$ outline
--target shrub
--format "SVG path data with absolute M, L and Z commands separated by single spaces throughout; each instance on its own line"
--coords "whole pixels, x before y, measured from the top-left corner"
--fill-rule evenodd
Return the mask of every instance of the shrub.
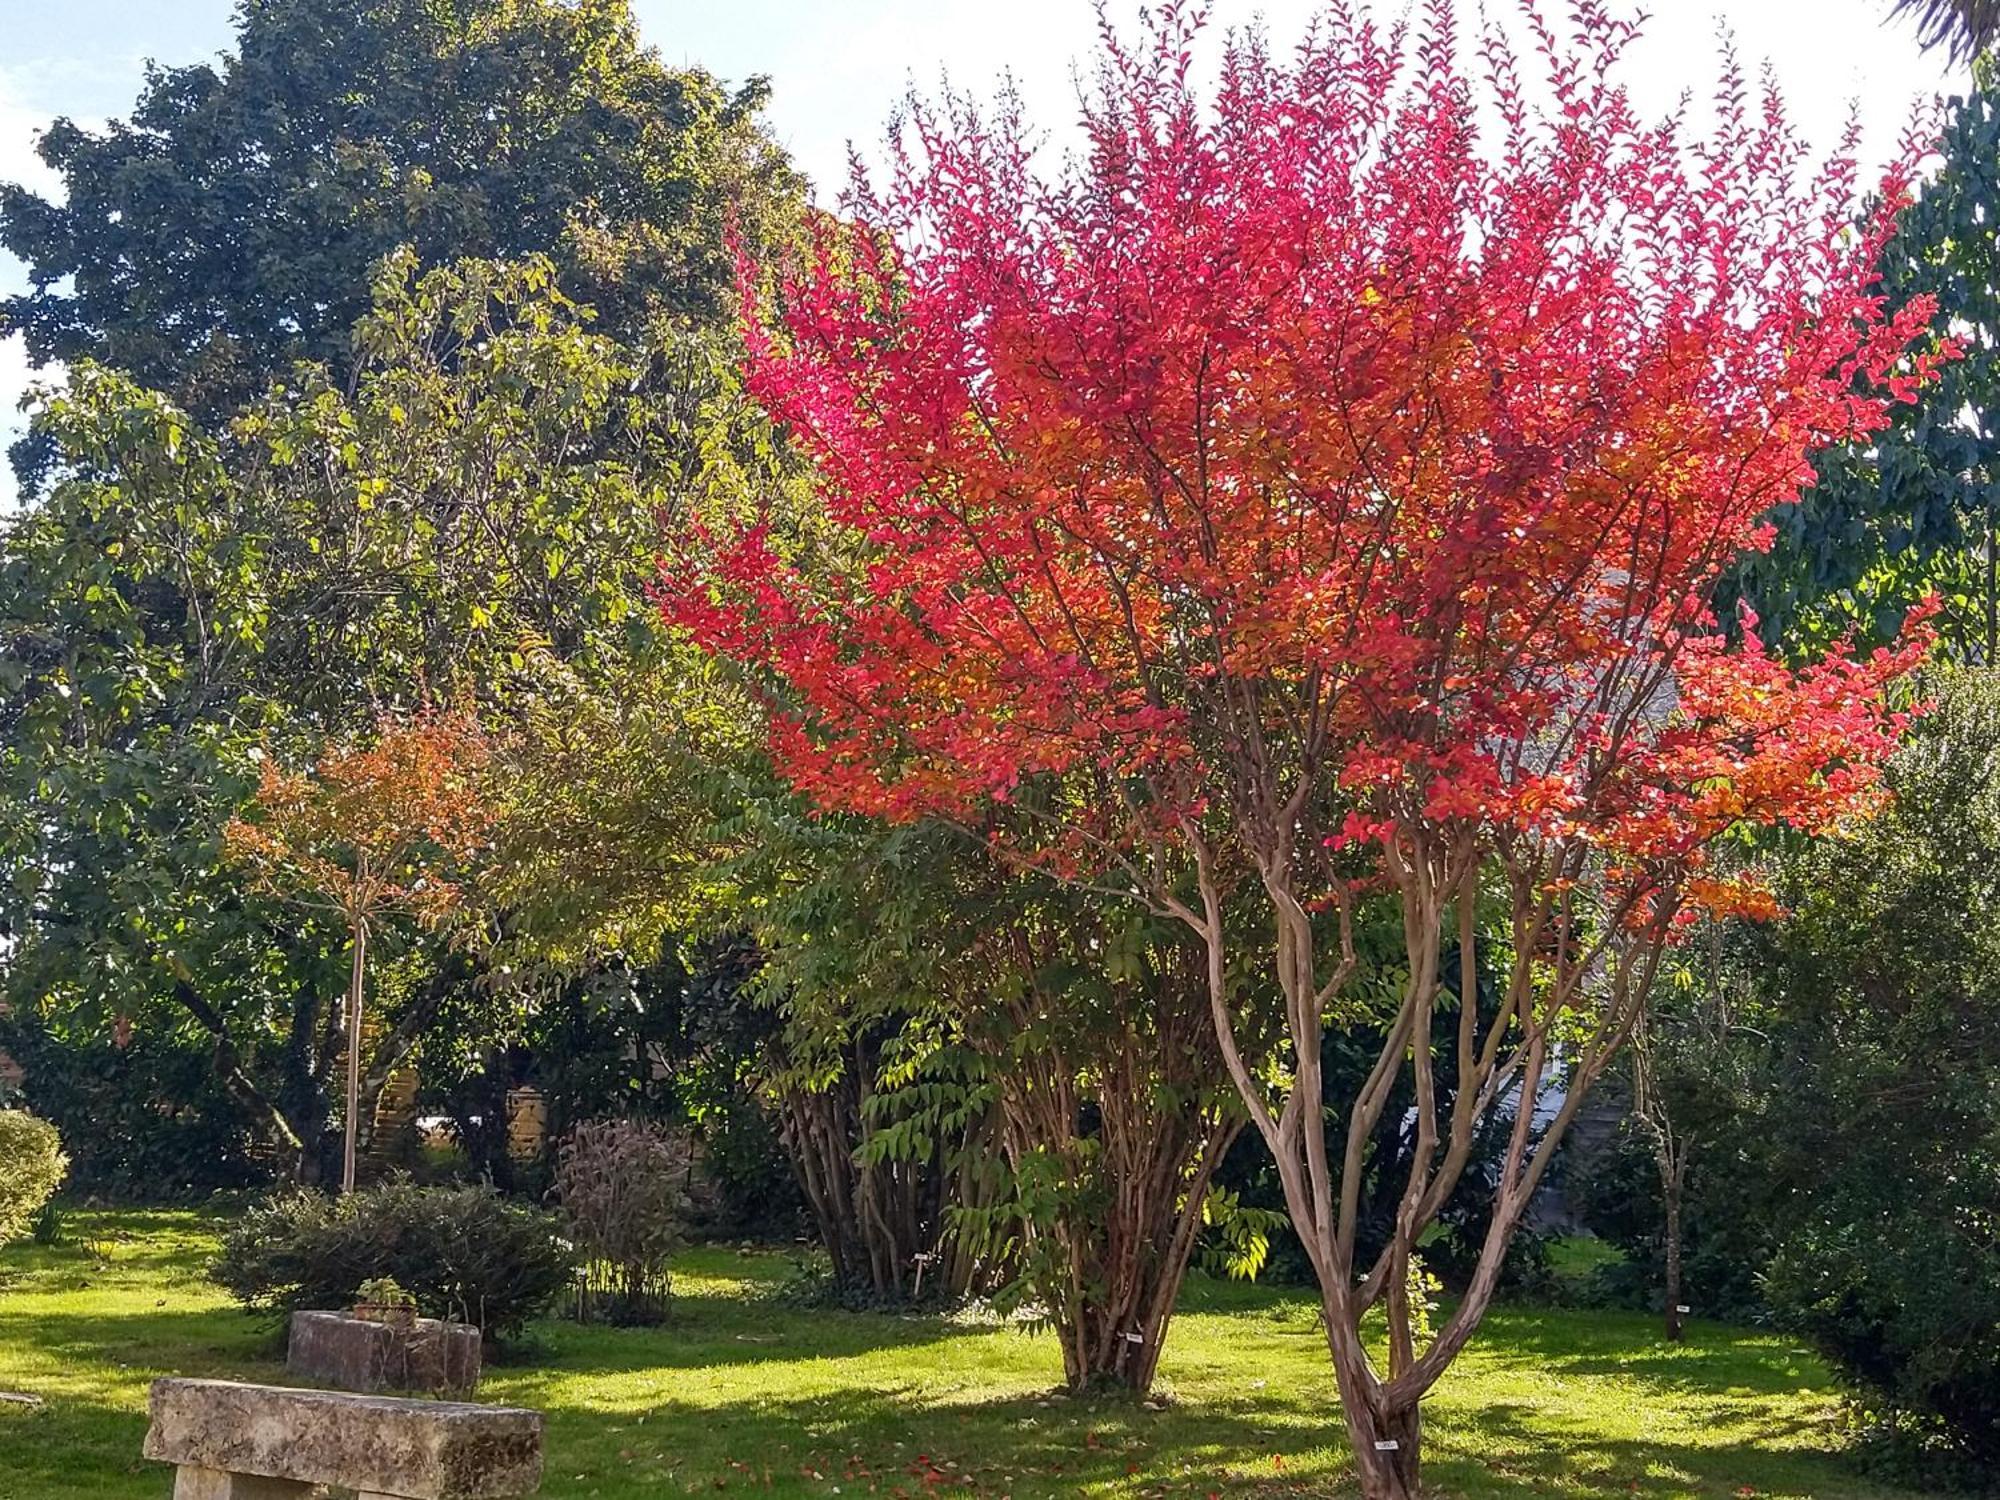
M 2000 925 L 1989 917 L 2000 902 L 2000 672 L 1947 675 L 1938 683 L 1938 705 L 1890 766 L 1891 806 L 1851 838 L 1814 845 L 1788 870 L 1779 894 L 1791 911 L 1759 970 L 1776 995 L 1784 1026 L 1774 1032 L 1776 1097 L 1767 1112 L 1784 1186 L 1763 1293 L 1779 1321 L 1814 1341 L 1872 1414 L 1874 1427 L 1923 1438 L 1920 1448 L 2000 1473 L 2000 1097 Z
M 0 1245 L 16 1239 L 28 1230 L 65 1176 L 68 1164 L 56 1127 L 21 1110 L 0 1110 Z
M 664 1313 L 669 1287 L 668 1257 L 680 1241 L 690 1161 L 685 1140 L 634 1120 L 579 1123 L 560 1147 L 555 1190 L 584 1267 L 578 1294 L 577 1315 L 628 1324 L 657 1321 Z
M 1844 1201 L 1824 1219 L 1802 1225 L 1774 1257 L 1767 1278 L 1767 1294 L 1788 1327 L 1808 1338 L 1851 1383 L 1860 1389 L 1880 1422 L 1930 1447 L 1955 1451 L 1992 1472 L 2000 1472 L 2000 1260 L 2000 1235 L 1987 1215 L 1942 1201 L 1950 1196 L 1897 1185 L 1914 1200 L 1865 1220 Z
M 422 1313 L 475 1323 L 491 1338 L 510 1335 L 551 1306 L 572 1280 L 575 1259 L 554 1216 L 480 1187 L 434 1188 L 398 1181 L 335 1199 L 304 1193 L 275 1198 L 250 1210 L 226 1237 L 213 1277 L 248 1307 L 280 1314 L 306 1308 L 335 1309 L 351 1305 L 363 1283 L 386 1276 L 408 1290 Z

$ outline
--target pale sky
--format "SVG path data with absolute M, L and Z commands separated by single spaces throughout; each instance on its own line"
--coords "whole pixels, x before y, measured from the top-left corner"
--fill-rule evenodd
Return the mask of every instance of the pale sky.
M 1091 0 L 634 0 L 644 36 L 671 62 L 697 63 L 730 81 L 765 73 L 775 86 L 768 122 L 828 201 L 844 181 L 848 142 L 872 148 L 888 115 L 911 81 L 928 90 L 947 73 L 954 86 L 986 93 L 1003 72 L 1012 73 L 1034 119 L 1060 140 L 1074 113 L 1073 71 L 1093 51 L 1095 14 Z M 1814 145 L 1831 145 L 1852 103 L 1860 108 L 1870 160 L 1887 157 L 1917 101 L 1964 87 L 1939 54 L 1922 54 L 1908 22 L 1889 20 L 1890 0 L 1652 0 L 1657 12 L 1627 56 L 1625 77 L 1648 112 L 1664 112 L 1684 89 L 1704 96 L 1715 78 L 1718 28 L 1727 25 L 1747 62 L 1771 61 L 1800 126 Z M 169 66 L 209 58 L 230 45 L 232 0 L 0 0 L 0 179 L 49 184 L 32 150 L 35 133 L 58 114 L 89 123 L 130 112 L 148 58 Z M 1324 0 L 1209 0 L 1215 30 L 1263 18 L 1280 46 L 1292 41 Z M 18 339 L 0 341 L 0 443 L 19 422 L 14 410 L 28 375 Z M 0 253 L 0 288 L 23 285 L 21 266 Z M 1402 14 L 1404 0 L 1373 0 L 1384 17 Z M 1113 18 L 1130 19 L 1134 0 L 1111 0 Z M 1512 0 L 1488 0 L 1496 13 L 1512 12 Z M 1548 0 L 1552 15 L 1567 11 L 1567 0 Z

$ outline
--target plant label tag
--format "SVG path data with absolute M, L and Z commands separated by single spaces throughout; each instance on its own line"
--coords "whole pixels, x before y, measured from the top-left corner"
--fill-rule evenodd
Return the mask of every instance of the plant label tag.
M 1676 1305 L 1675 1312 L 1680 1315 L 1688 1315 L 1691 1311 L 1691 1307 L 1687 1305 Z
M 1400 1447 L 1399 1440 L 1378 1440 L 1373 1443 L 1375 1451 L 1382 1452 L 1398 1451 Z
M 1128 1343 L 1137 1344 L 1142 1344 L 1144 1341 L 1144 1336 L 1142 1332 L 1134 1331 L 1124 1333 L 1123 1337 Z

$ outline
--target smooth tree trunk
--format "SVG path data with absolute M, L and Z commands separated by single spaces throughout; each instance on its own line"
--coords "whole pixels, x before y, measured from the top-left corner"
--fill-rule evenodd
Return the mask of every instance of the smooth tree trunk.
M 1688 1145 L 1684 1143 L 1678 1155 L 1668 1152 L 1661 1160 L 1663 1194 L 1664 1242 L 1665 1337 L 1670 1342 L 1681 1342 L 1684 1336 L 1683 1317 L 1682 1210 L 1683 1190 L 1688 1158 Z
M 350 1194 L 355 1190 L 360 1120 L 363 986 L 366 950 L 366 925 L 357 921 L 351 928 L 352 961 L 346 1008 L 346 1078 L 342 1180 L 342 1195 Z

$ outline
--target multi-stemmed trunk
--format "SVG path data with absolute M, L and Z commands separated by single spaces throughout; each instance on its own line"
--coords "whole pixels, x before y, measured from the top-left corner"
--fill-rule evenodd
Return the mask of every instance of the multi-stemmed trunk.
M 1129 1159 L 1106 1169 L 1102 1212 L 1093 1212 L 1082 1202 L 1060 1216 L 1052 1231 L 1062 1268 L 1049 1292 L 1068 1387 L 1075 1392 L 1111 1386 L 1144 1396 L 1152 1386 L 1176 1303 L 1199 1236 L 1205 1198 L 1215 1170 L 1240 1128 L 1238 1121 L 1212 1114 L 1187 1118 L 1159 1118 L 1149 1140 L 1099 1141 L 1103 1155 Z
M 1486 1018 L 1477 1006 L 1480 851 L 1469 844 L 1433 850 L 1405 846 L 1393 861 L 1403 916 L 1407 977 L 1372 1070 L 1346 1107 L 1346 1130 L 1337 1161 L 1327 1142 L 1320 1052 L 1326 1014 L 1358 968 L 1350 894 L 1335 884 L 1340 957 L 1322 972 L 1314 919 L 1298 895 L 1288 813 L 1257 868 L 1277 928 L 1275 962 L 1293 1068 L 1287 1088 L 1273 1098 L 1238 1043 L 1223 906 L 1214 853 L 1195 828 L 1187 830 L 1197 866 L 1202 906 L 1176 909 L 1206 939 L 1212 1020 L 1230 1076 L 1275 1161 L 1291 1221 L 1321 1288 L 1323 1316 L 1361 1491 L 1366 1500 L 1403 1500 L 1416 1493 L 1421 1466 L 1421 1402 L 1480 1324 L 1495 1297 L 1506 1249 L 1576 1112 L 1633 1026 L 1656 969 L 1665 932 L 1657 919 L 1631 928 L 1623 912 L 1584 938 L 1564 868 L 1513 875 L 1511 929 L 1496 1011 Z M 1465 1174 L 1480 1124 L 1511 1099 L 1513 1116 L 1493 1189 L 1492 1213 L 1474 1270 L 1444 1325 L 1420 1345 L 1423 1320 L 1413 1317 L 1410 1287 L 1419 1245 Z M 1414 1146 L 1387 1243 L 1368 1265 L 1357 1261 L 1360 1199 L 1372 1140 L 1405 1068 L 1414 1086 Z M 1557 1023 L 1567 1023 L 1565 1096 L 1552 1118 L 1537 1129 L 1535 1104 L 1558 1068 Z M 1388 1366 L 1379 1370 L 1361 1334 L 1362 1319 L 1380 1305 L 1388 1323 Z M 1458 1077 L 1448 1104 L 1441 1104 L 1433 1069 L 1434 1047 L 1455 1045 Z M 1439 1002 L 1450 988 L 1460 997 L 1456 1022 L 1443 1039 L 1433 1029 Z M 1447 914 L 1456 916 L 1456 981 L 1441 973 Z
M 951 1295 L 968 1291 L 973 1273 L 949 1245 L 944 1216 L 949 1149 L 942 1141 L 922 1160 L 880 1160 L 867 1149 L 873 1127 L 866 1104 L 880 1063 L 879 1050 L 865 1038 L 855 1041 L 837 1077 L 810 1087 L 784 1080 L 777 1087 L 780 1138 L 839 1286 L 885 1301 L 908 1302 L 927 1288 L 934 1294 Z
M 1011 932 L 1008 957 L 1028 982 L 1014 998 L 972 1015 L 967 1038 L 990 1059 L 1009 1170 L 1017 1178 L 1052 1165 L 1061 1185 L 1055 1206 L 994 1219 L 1000 1240 L 1019 1235 L 1024 1266 L 1058 1333 L 1070 1390 L 1111 1387 L 1142 1395 L 1151 1389 L 1181 1285 L 1195 1250 L 1213 1175 L 1242 1127 L 1241 1114 L 1228 1104 L 1198 959 L 1184 944 L 1148 951 L 1137 977 L 1114 982 L 1089 995 L 1042 986 L 1040 976 L 1057 972 L 1082 933 L 1023 925 Z M 1021 1037 L 1040 1037 L 1039 1045 L 1023 1048 Z

